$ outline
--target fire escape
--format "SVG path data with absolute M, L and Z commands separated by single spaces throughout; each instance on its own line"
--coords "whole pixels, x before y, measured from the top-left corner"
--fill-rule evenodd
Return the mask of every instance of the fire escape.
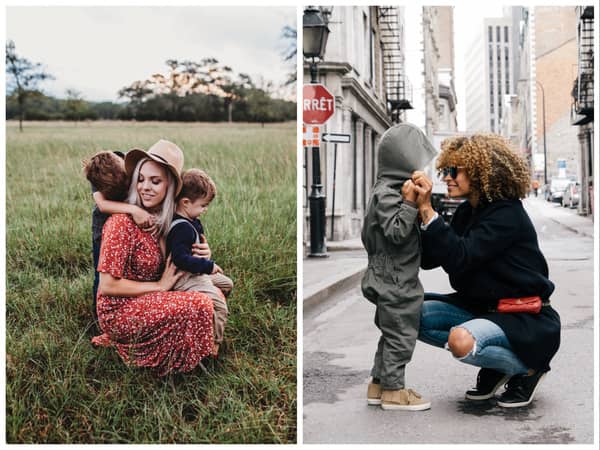
M 393 123 L 399 123 L 401 119 L 401 114 L 403 110 L 412 109 L 412 88 L 404 73 L 404 58 L 400 30 L 400 26 L 398 14 L 398 7 L 392 6 L 379 7 L 378 21 L 381 35 L 381 43 L 383 59 L 383 73 L 387 102 L 388 111 Z
M 594 120 L 594 21 L 594 10 L 593 6 L 584 6 L 576 8 L 579 16 L 578 27 L 578 41 L 579 45 L 578 66 L 578 75 L 574 82 L 572 93 L 573 101 L 571 115 L 571 121 L 573 125 L 584 125 Z

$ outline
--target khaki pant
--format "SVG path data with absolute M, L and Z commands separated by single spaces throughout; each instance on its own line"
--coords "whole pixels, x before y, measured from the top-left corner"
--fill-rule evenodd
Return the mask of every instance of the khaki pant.
M 193 291 L 205 293 L 213 300 L 213 317 L 214 337 L 215 343 L 220 344 L 223 340 L 225 326 L 227 322 L 228 309 L 225 300 L 225 296 L 229 295 L 233 287 L 233 283 L 230 278 L 220 273 L 212 274 L 197 274 L 185 273 L 176 283 L 172 289 L 175 291 Z

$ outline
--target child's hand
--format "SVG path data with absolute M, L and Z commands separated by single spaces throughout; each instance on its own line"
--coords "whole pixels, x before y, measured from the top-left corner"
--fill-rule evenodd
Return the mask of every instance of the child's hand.
M 200 244 L 193 243 L 192 248 L 192 255 L 203 258 L 210 259 L 212 254 L 208 243 L 203 233 L 200 237 Z
M 215 263 L 214 263 L 213 268 L 213 272 L 212 270 L 211 274 L 221 273 L 222 275 L 223 271 L 222 268 Z
M 141 228 L 145 231 L 154 234 L 157 228 L 155 217 L 147 211 L 139 207 L 135 207 L 131 215 L 135 223 Z
M 404 182 L 401 192 L 403 197 L 404 201 L 416 202 L 417 196 L 417 192 L 415 188 L 415 184 L 410 180 L 408 180 Z

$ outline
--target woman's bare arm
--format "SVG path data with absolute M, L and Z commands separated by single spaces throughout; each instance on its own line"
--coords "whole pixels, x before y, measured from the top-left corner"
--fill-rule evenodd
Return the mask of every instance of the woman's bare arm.
M 134 297 L 153 292 L 164 292 L 170 290 L 175 283 L 185 272 L 177 272 L 177 268 L 172 263 L 169 256 L 166 267 L 160 280 L 155 282 L 142 282 L 119 278 L 114 277 L 110 274 L 105 272 L 100 272 L 99 291 L 104 295 L 111 296 Z

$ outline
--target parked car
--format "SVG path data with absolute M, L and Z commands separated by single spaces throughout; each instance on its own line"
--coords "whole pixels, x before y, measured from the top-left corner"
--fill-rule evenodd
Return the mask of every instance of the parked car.
M 432 206 L 442 217 L 446 223 L 449 223 L 457 208 L 465 199 L 463 198 L 450 198 L 447 194 L 447 186 L 443 183 L 433 183 L 432 190 L 432 199 L 431 197 Z
M 575 208 L 578 204 L 580 198 L 581 188 L 579 183 L 575 181 L 570 181 L 568 185 L 565 188 L 562 195 L 561 202 L 562 206 L 565 207 Z
M 567 186 L 572 180 L 568 178 L 560 178 L 552 178 L 549 188 L 546 191 L 546 200 L 551 202 L 562 203 L 562 199 L 563 193 Z

